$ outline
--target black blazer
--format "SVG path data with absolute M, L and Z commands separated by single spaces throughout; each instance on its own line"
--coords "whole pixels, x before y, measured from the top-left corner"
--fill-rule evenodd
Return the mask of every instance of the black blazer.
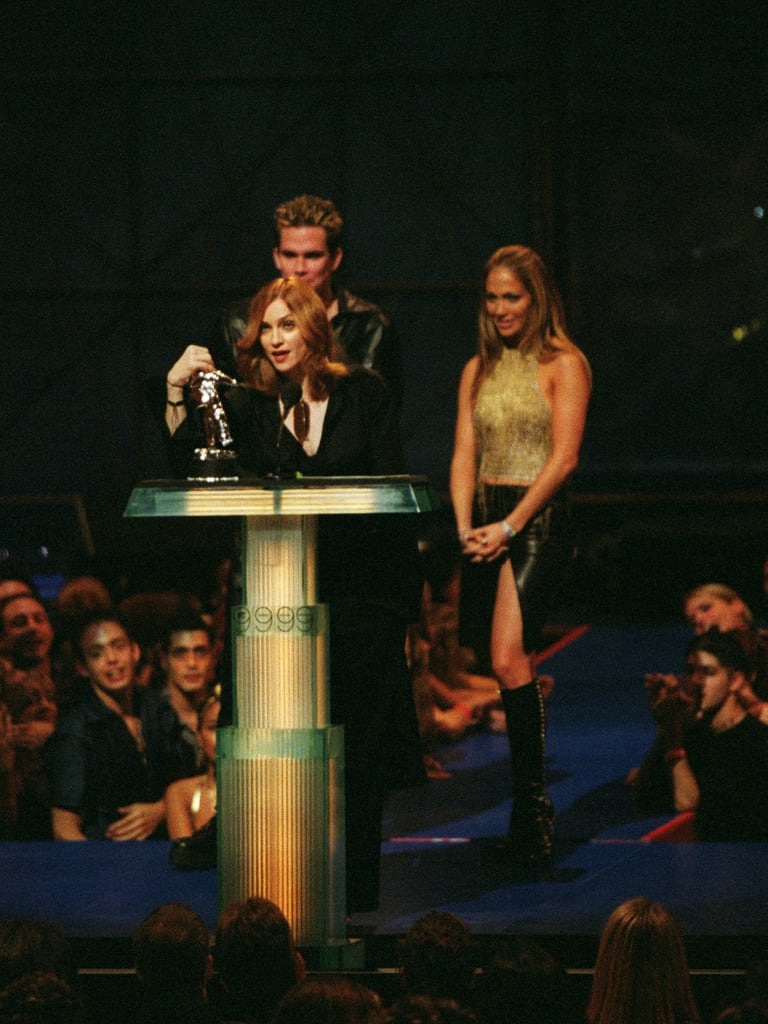
M 284 476 L 360 476 L 398 475 L 406 472 L 395 408 L 386 385 L 376 372 L 353 366 L 349 374 L 336 380 L 330 395 L 319 449 L 310 457 L 287 429 L 282 429 L 278 399 L 249 388 L 221 389 L 242 477 L 265 477 L 278 471 Z M 418 620 L 422 581 L 419 565 L 416 515 L 404 514 L 320 516 L 318 531 L 318 600 L 332 605 L 333 628 L 353 630 L 367 618 L 388 612 L 408 621 Z M 189 416 L 171 440 L 173 463 L 183 476 L 193 448 L 204 442 L 194 408 Z
M 386 386 L 378 374 L 356 366 L 335 382 L 329 398 L 319 450 L 310 457 L 287 429 L 280 430 L 280 412 L 277 398 L 251 389 L 233 388 L 224 391 L 222 397 L 233 437 L 241 471 L 263 477 L 280 469 L 283 475 L 335 476 L 391 475 L 405 473 L 405 463 L 399 436 L 396 410 Z

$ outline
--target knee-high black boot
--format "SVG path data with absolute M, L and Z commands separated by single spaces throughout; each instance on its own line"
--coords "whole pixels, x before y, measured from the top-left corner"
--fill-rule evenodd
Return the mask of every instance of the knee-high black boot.
M 501 698 L 505 713 L 509 742 L 513 800 L 508 833 L 508 851 L 516 863 L 533 867 L 544 865 L 550 860 L 552 852 L 552 825 L 554 814 L 552 803 L 544 789 L 544 752 L 545 730 L 544 705 L 538 681 L 534 679 L 523 687 L 501 690 Z

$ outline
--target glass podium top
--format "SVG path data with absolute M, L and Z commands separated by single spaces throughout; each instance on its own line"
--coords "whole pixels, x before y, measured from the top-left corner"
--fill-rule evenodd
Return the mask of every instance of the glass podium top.
M 295 479 L 261 479 L 207 482 L 179 480 L 151 480 L 141 482 L 133 489 L 124 512 L 124 517 L 228 516 L 411 513 L 434 511 L 440 508 L 440 502 L 425 476 L 402 475 L 377 477 L 306 477 Z

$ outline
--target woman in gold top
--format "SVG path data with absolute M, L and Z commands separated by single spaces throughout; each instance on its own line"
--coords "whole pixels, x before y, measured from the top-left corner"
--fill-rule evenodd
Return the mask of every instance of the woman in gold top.
M 537 867 L 551 858 L 552 804 L 543 788 L 544 714 L 540 686 L 533 669 L 536 640 L 555 590 L 571 555 L 562 489 L 577 465 L 590 392 L 591 376 L 587 359 L 566 334 L 561 299 L 539 255 L 525 246 L 508 246 L 496 251 L 485 266 L 485 288 L 479 311 L 479 351 L 464 368 L 459 389 L 457 423 L 450 478 L 451 494 L 464 560 L 461 607 L 462 639 L 469 641 L 483 658 L 477 627 L 485 632 L 490 649 L 490 667 L 499 684 L 510 744 L 513 803 L 508 833 L 509 849 L 514 863 Z

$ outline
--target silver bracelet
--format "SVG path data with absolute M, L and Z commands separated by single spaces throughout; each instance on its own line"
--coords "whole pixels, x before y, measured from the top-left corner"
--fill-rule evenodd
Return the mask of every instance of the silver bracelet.
M 510 527 L 506 520 L 502 518 L 501 523 L 502 529 L 507 539 L 511 540 L 517 535 L 517 531 Z

